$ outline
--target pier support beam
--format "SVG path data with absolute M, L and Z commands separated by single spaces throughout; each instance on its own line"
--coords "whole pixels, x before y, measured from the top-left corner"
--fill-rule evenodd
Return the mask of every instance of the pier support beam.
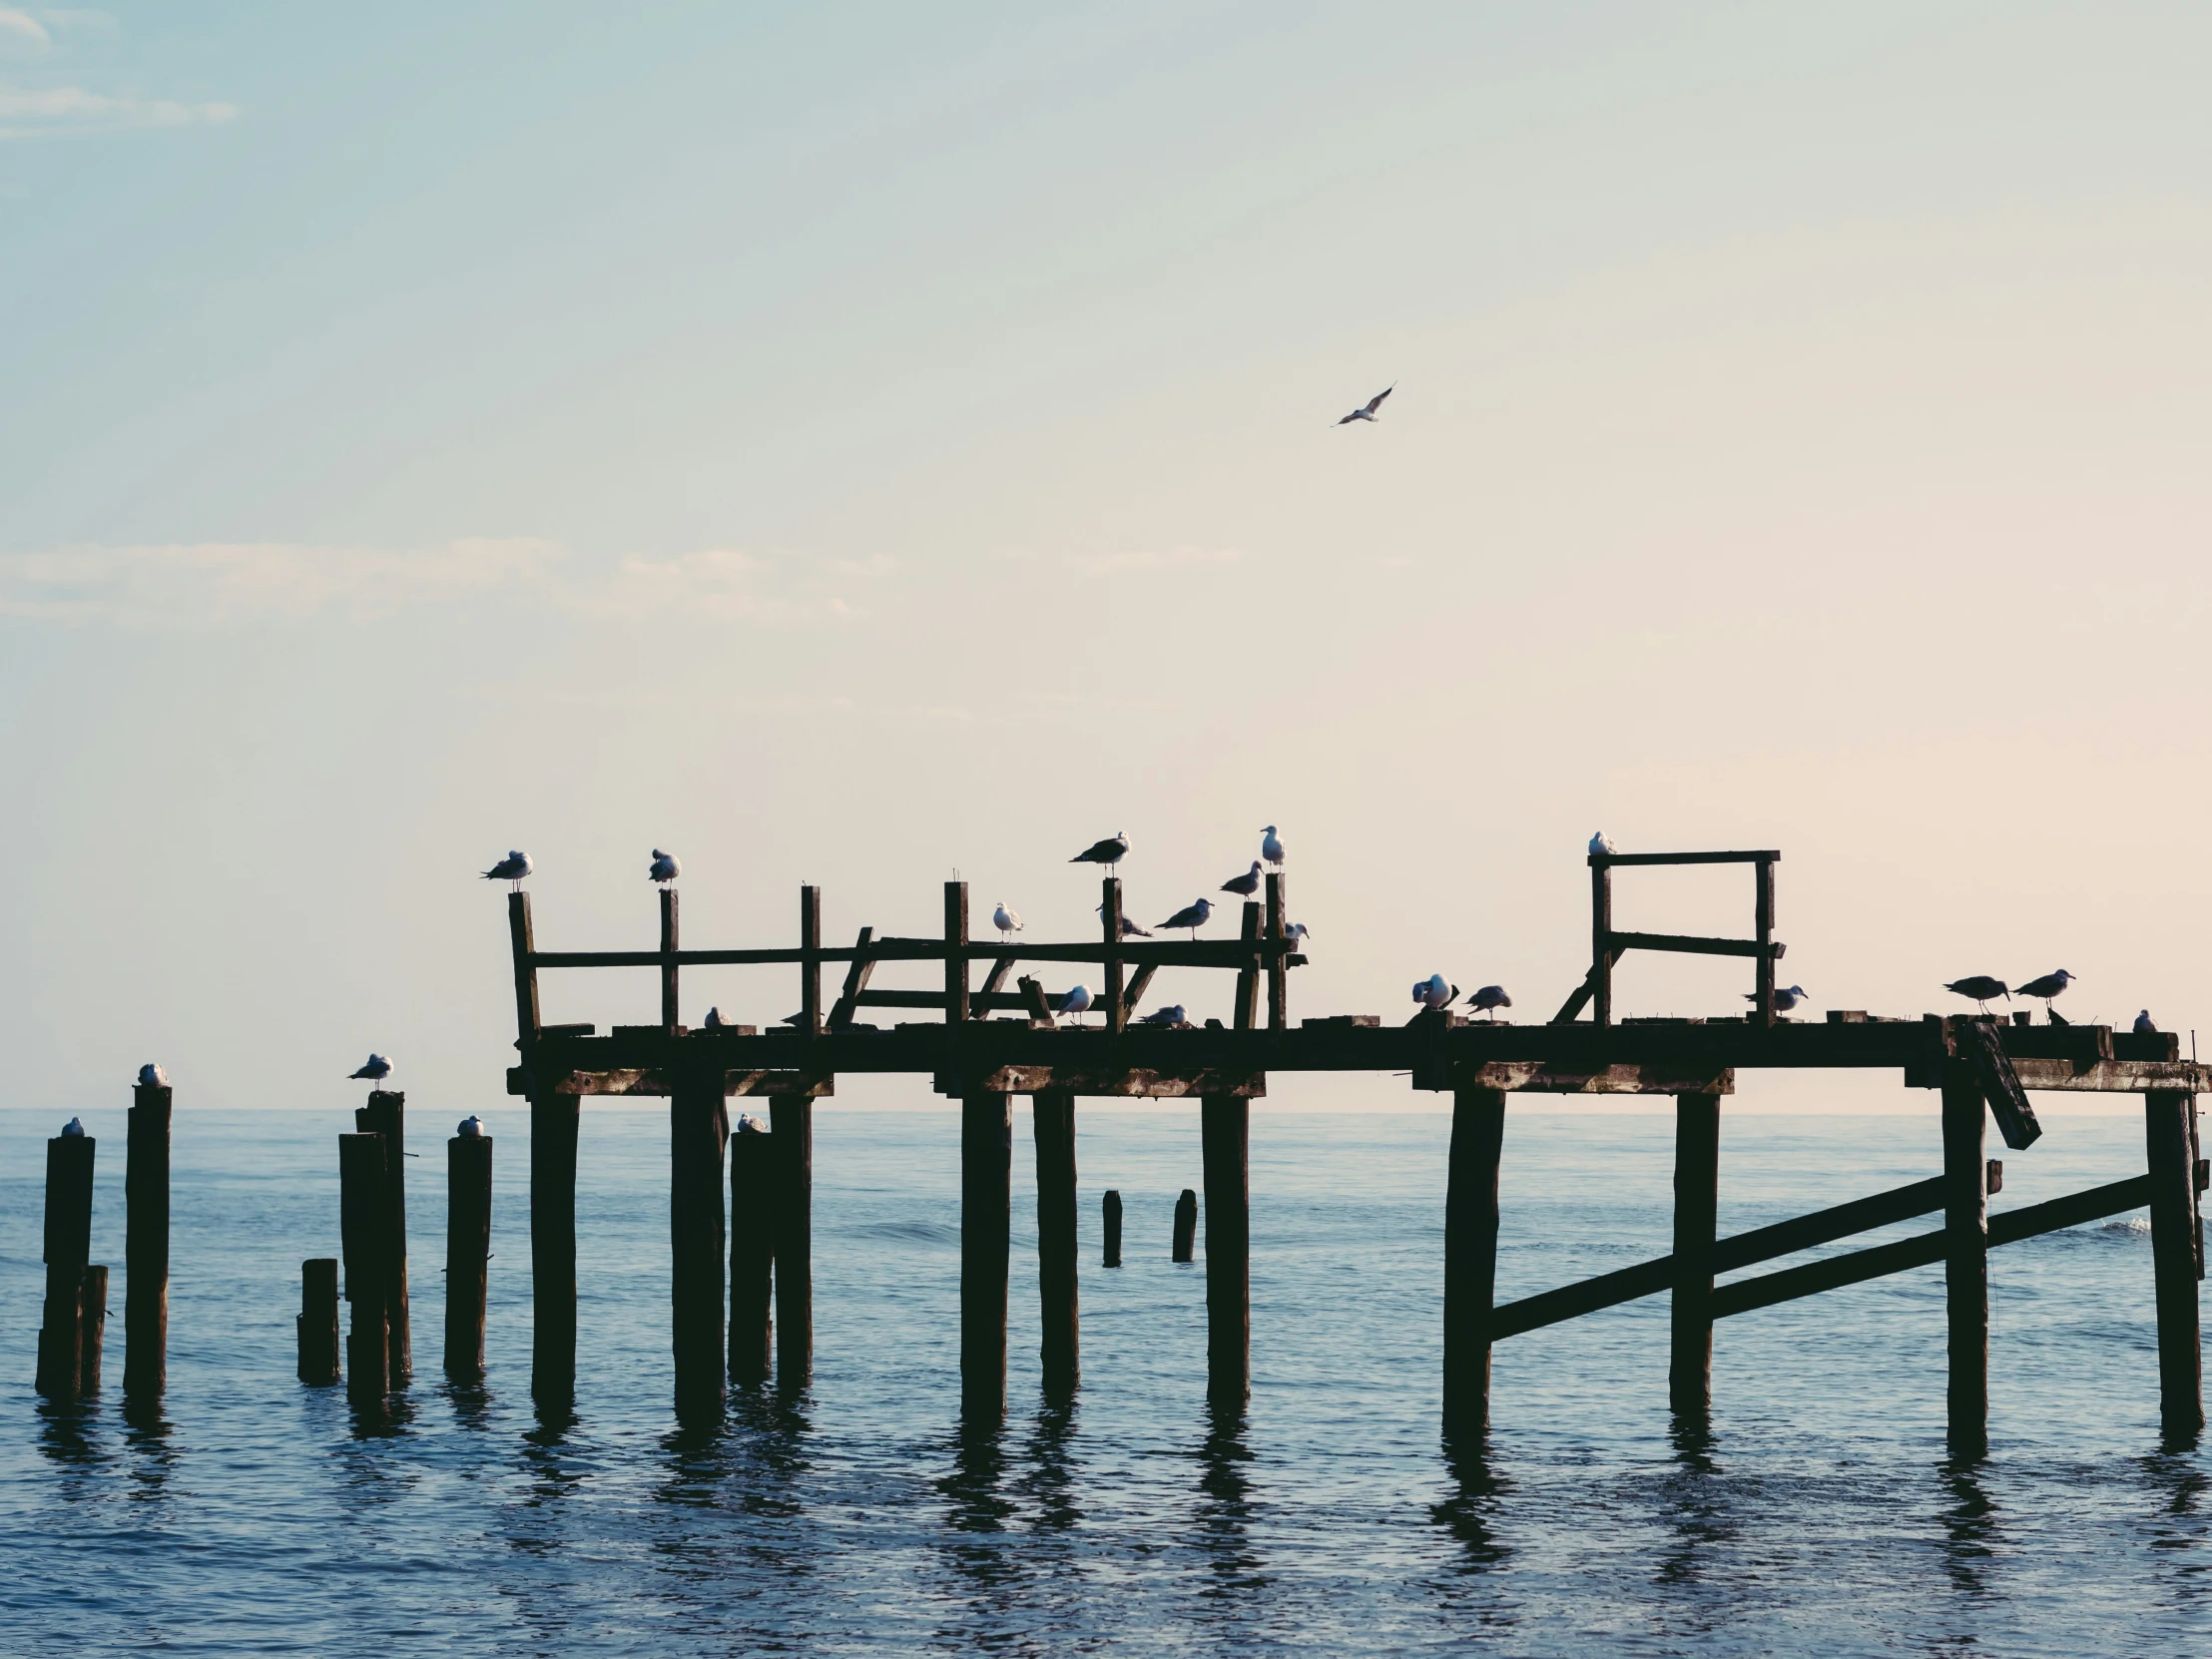
M 317 1258 L 302 1262 L 302 1308 L 297 1320 L 297 1377 L 308 1385 L 329 1385 L 341 1380 L 338 1260 Z
M 1208 1395 L 1216 1405 L 1240 1405 L 1250 1392 L 1249 1100 L 1241 1096 L 1205 1096 L 1201 1104 L 1208 1323 Z
M 771 1150 L 776 1166 L 776 1202 L 774 1206 L 774 1277 L 778 1387 L 785 1390 L 803 1390 L 811 1384 L 813 1346 L 811 1257 L 812 1164 L 812 1097 L 778 1096 L 771 1103 Z
M 1682 1418 L 1702 1423 L 1710 1413 L 1714 1275 L 1711 1255 L 1716 1241 L 1720 1096 L 1710 1094 L 1677 1095 L 1677 1142 L 1674 1187 L 1673 1280 L 1669 1384 L 1670 1409 Z
M 676 1409 L 680 1417 L 707 1416 L 719 1411 L 725 1399 L 724 1255 L 727 1246 L 722 1191 L 727 1122 L 722 1080 L 718 1073 L 706 1082 L 680 1081 L 671 1098 L 672 1345 L 674 1356 Z
M 89 1254 L 96 1138 L 91 1136 L 56 1136 L 48 1140 L 44 1225 L 45 1298 L 35 1380 L 36 1391 L 56 1401 L 75 1402 L 82 1390 L 82 1360 L 86 1311 L 85 1282 Z
M 339 1135 L 341 1245 L 344 1264 L 344 1292 L 351 1309 L 345 1369 L 349 1395 L 358 1405 L 380 1411 L 391 1382 L 391 1363 L 385 1252 L 387 1227 L 386 1166 L 389 1144 L 386 1137 L 375 1132 Z
M 170 1188 L 172 1091 L 169 1085 L 139 1084 L 128 1117 L 126 1192 L 127 1217 L 124 1393 L 127 1400 L 153 1400 L 165 1391 L 170 1240 Z
M 2194 1097 L 2183 1092 L 2153 1091 L 2145 1095 L 2146 1151 L 2151 1188 L 2150 1209 L 2158 1343 L 2161 1429 L 2171 1438 L 2194 1438 L 2206 1425 L 2202 1393 L 2197 1253 L 2197 1202 L 2194 1175 Z
M 1949 1451 L 1954 1458 L 1976 1459 L 1986 1453 L 1988 1401 L 1988 1328 L 1985 1109 L 1980 1085 L 1970 1065 L 1950 1061 L 1943 1072 L 1941 1113 L 1944 1161 L 1945 1273 L 1948 1338 L 1947 1423 Z
M 573 1403 L 577 1334 L 576 1189 L 580 1096 L 546 1092 L 531 1094 L 531 1244 L 533 1283 L 533 1398 L 541 1409 L 564 1413 Z
M 1033 1135 L 1036 1163 L 1042 1381 L 1047 1397 L 1060 1397 L 1072 1392 L 1079 1382 L 1080 1353 L 1077 1249 L 1077 1167 L 1075 1137 L 1075 1096 L 1065 1092 L 1033 1096 Z
M 390 1382 L 395 1388 L 411 1378 L 411 1334 L 404 1196 L 404 1093 L 377 1089 L 369 1094 L 367 1105 L 355 1111 L 357 1132 L 383 1135 L 388 1141 L 383 1180 L 384 1230 L 381 1248 L 385 1288 Z
M 448 1139 L 448 1181 L 446 1294 L 443 1369 L 448 1378 L 471 1383 L 484 1376 L 485 1325 L 491 1213 L 493 1142 L 490 1136 L 455 1136 Z
M 1498 1184 L 1506 1093 L 1486 1086 L 1456 1089 L 1448 1161 L 1445 1227 L 1443 1372 L 1443 1424 L 1447 1434 L 1480 1435 L 1487 1429 L 1491 1348 L 1489 1325 L 1493 1305 L 1498 1215 Z
M 962 1411 L 969 1418 L 990 1419 L 1002 1415 L 1005 1403 L 1006 1332 L 1010 1238 L 1010 1097 L 1003 1093 L 977 1091 L 964 1096 L 962 1110 L 962 1162 L 960 1348 Z
M 775 1256 L 775 1173 L 773 1135 L 743 1129 L 730 1137 L 731 1186 L 729 1380 L 742 1387 L 767 1382 L 772 1374 L 773 1311 L 773 1272 Z

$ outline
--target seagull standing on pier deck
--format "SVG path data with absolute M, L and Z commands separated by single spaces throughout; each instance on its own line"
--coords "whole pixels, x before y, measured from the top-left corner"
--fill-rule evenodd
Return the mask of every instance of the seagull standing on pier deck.
M 1116 836 L 1099 840 L 1068 861 L 1090 861 L 1111 867 L 1116 865 L 1129 849 L 1129 842 L 1125 832 L 1118 830 Z
M 359 1069 L 348 1075 L 351 1080 L 367 1080 L 379 1085 L 389 1076 L 392 1069 L 391 1062 L 385 1057 L 372 1051 L 366 1062 Z
M 1285 866 L 1285 847 L 1279 836 L 1276 826 L 1271 825 L 1264 828 L 1261 853 L 1264 860 L 1280 871 Z
M 1394 389 L 1394 381 L 1384 391 L 1375 396 L 1366 404 L 1343 417 L 1335 424 L 1342 425 L 1358 421 L 1376 422 L 1380 407 Z
M 1087 987 L 1078 983 L 1067 992 L 1061 1000 L 1059 1012 L 1079 1017 L 1092 1006 L 1093 998 Z
M 1493 984 L 1478 988 L 1469 999 L 1468 1008 L 1478 1011 L 1487 1011 L 1494 1023 L 1496 1010 L 1501 1007 L 1510 1008 L 1513 1001 L 1502 986 Z
M 1222 884 L 1221 890 L 1249 898 L 1255 895 L 1260 888 L 1262 864 L 1256 860 L 1251 865 L 1249 872 L 1231 878 Z
M 1412 1000 L 1431 1010 L 1442 1009 L 1459 995 L 1458 986 L 1447 981 L 1441 973 L 1434 973 L 1428 979 L 1415 983 L 1412 988 Z
M 519 891 L 522 879 L 529 875 L 534 867 L 532 859 L 526 852 L 518 849 L 511 849 L 506 857 L 481 874 L 484 879 L 506 879 L 512 883 L 511 890 Z
M 2141 1010 L 2132 1025 L 2132 1032 L 2137 1035 L 2146 1035 L 2157 1034 L 2158 1030 L 2146 1008 Z
M 1789 987 L 1778 987 L 1774 994 L 1774 1006 L 1778 1012 L 1786 1012 L 1795 1008 L 1808 995 L 1801 986 L 1794 985 Z M 1757 997 L 1756 993 L 1744 993 L 1746 1000 L 1756 1002 Z
M 1185 1019 L 1185 1005 L 1177 1004 L 1163 1007 L 1135 1021 L 1136 1024 L 1146 1026 L 1174 1026 L 1182 1024 Z
M 1023 921 L 1018 913 L 1010 909 L 1000 900 L 996 905 L 993 915 L 993 923 L 1002 935 L 1002 942 L 1008 942 L 1012 933 L 1023 930 Z
M 649 869 L 649 876 L 654 882 L 665 886 L 681 875 L 681 861 L 673 854 L 655 847 L 652 851 L 652 862 Z
M 1186 928 L 1190 930 L 1192 939 L 1195 943 L 1196 929 L 1209 921 L 1213 907 L 1209 899 L 1201 897 L 1195 903 L 1180 910 L 1158 925 L 1162 928 Z
M 1974 975 L 1944 984 L 1943 988 L 1951 992 L 1977 1001 L 1986 1014 L 1988 1000 L 2001 995 L 2009 1001 L 2010 991 L 2003 981 L 1984 975 Z

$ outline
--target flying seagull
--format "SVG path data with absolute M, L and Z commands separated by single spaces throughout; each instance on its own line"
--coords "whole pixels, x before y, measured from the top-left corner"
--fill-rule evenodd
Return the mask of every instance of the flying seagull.
M 1162 928 L 1188 928 L 1195 942 L 1196 929 L 1209 921 L 1213 907 L 1209 899 L 1200 896 L 1193 904 L 1178 911 L 1158 925 Z
M 1125 913 L 1120 918 L 1119 930 L 1122 937 L 1139 936 L 1151 937 L 1151 931 L 1138 925 Z M 1096 907 L 1098 913 L 1103 917 L 1105 907 L 1103 903 Z
M 534 867 L 533 862 L 527 852 L 512 848 L 504 858 L 482 873 L 484 879 L 505 879 L 513 883 L 512 890 L 520 891 L 520 882 L 531 873 Z
M 2005 983 L 1990 976 L 1974 975 L 1944 984 L 1943 988 L 1955 994 L 1975 1000 L 1987 1011 L 1986 1004 L 1991 998 L 2002 996 L 2009 1000 L 2010 992 Z
M 1456 998 L 1459 993 L 1457 987 L 1446 980 L 1441 973 L 1434 973 L 1427 979 L 1415 983 L 1412 988 L 1412 1000 L 1431 1010 L 1440 1009 Z
M 2062 993 L 2075 976 L 2062 968 L 2049 974 L 2043 975 L 2017 987 L 2019 994 L 2039 998 L 2046 1002 L 2046 1015 L 2051 1014 L 2050 1001 L 2057 995 Z
M 1588 851 L 1591 856 L 1615 854 L 1617 850 L 1614 844 L 1601 830 L 1592 835 L 1588 844 Z
M 1382 392 L 1378 394 L 1362 407 L 1357 409 L 1345 416 L 1335 424 L 1342 425 L 1357 421 L 1376 422 L 1379 409 L 1394 388 L 1394 381 Z
M 349 1075 L 349 1079 L 363 1079 L 380 1083 L 388 1077 L 392 1069 L 391 1062 L 385 1057 L 372 1051 L 366 1062 L 358 1069 Z
M 649 876 L 656 883 L 665 885 L 678 877 L 682 868 L 680 860 L 673 854 L 655 847 L 652 851 L 652 862 L 649 868 Z
M 1060 1000 L 1059 1012 L 1080 1017 L 1092 1006 L 1093 998 L 1087 987 L 1079 983 L 1072 987 Z
M 1001 932 L 1003 942 L 1013 933 L 1021 931 L 1024 924 L 1018 912 L 1009 909 L 1003 902 L 999 900 L 993 914 L 993 924 Z
M 1478 988 L 1468 1000 L 1469 1009 L 1489 1012 L 1491 1019 L 1495 1020 L 1495 1011 L 1499 1008 L 1508 1008 L 1512 1006 L 1512 999 L 1502 986 L 1493 984 Z
M 2132 1030 L 2134 1034 L 2141 1035 L 2157 1034 L 2158 1029 L 2145 1008 L 2141 1010 L 2133 1023 Z
M 475 1114 L 458 1122 L 456 1133 L 459 1138 L 470 1139 L 483 1138 L 484 1128 L 481 1118 Z
M 1249 898 L 1256 894 L 1261 884 L 1262 862 L 1255 860 L 1247 873 L 1232 877 L 1222 884 L 1221 890 Z
M 1129 849 L 1129 842 L 1125 832 L 1118 831 L 1116 836 L 1099 840 L 1068 861 L 1089 861 L 1110 866 L 1116 865 Z
M 1261 851 L 1263 859 L 1280 870 L 1285 864 L 1285 847 L 1274 824 L 1264 828 Z
M 1774 1005 L 1777 1011 L 1786 1012 L 1795 1008 L 1808 995 L 1801 986 L 1794 985 L 1789 987 L 1777 987 L 1774 996 Z M 1746 1000 L 1757 1002 L 1756 993 L 1745 993 Z
M 1148 1026 L 1172 1026 L 1185 1023 L 1185 1009 L 1183 1005 L 1177 1004 L 1163 1007 L 1137 1020 L 1136 1024 Z
M 138 1081 L 141 1086 L 158 1087 L 167 1085 L 168 1081 L 164 1068 L 157 1063 L 149 1063 L 142 1066 L 138 1075 Z

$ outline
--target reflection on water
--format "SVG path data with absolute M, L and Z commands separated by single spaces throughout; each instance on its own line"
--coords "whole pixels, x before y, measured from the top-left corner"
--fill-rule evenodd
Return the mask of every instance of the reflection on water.
M 1248 1412 L 1243 1402 L 1209 1400 L 1203 1406 L 1207 1429 L 1199 1447 L 1201 1501 L 1196 1510 L 1196 1536 L 1212 1570 L 1214 1595 L 1257 1589 L 1268 1581 L 1259 1554 L 1253 1549 L 1248 1529 L 1253 1518 L 1253 1498 L 1249 1467 L 1254 1455 L 1245 1442 Z
M 1447 1434 L 1442 1448 L 1448 1481 L 1444 1498 L 1430 1505 L 1430 1517 L 1453 1537 L 1460 1547 L 1459 1564 L 1469 1570 L 1482 1571 L 1503 1563 L 1511 1553 L 1499 1537 L 1498 1525 L 1510 1485 L 1490 1465 L 1486 1435 L 1481 1433 Z
M 1950 1500 L 1938 1512 L 1944 1534 L 1942 1555 L 1947 1573 L 1954 1587 L 1964 1595 L 1978 1598 L 1987 1590 L 1986 1575 L 1999 1539 L 1998 1507 L 1979 1476 L 1987 1459 L 1978 1457 L 1948 1460 L 1939 1469 Z

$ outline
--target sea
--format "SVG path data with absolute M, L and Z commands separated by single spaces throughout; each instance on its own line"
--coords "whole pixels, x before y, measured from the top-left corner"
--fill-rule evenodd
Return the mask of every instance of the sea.
M 2159 1438 L 2150 1240 L 2140 1213 L 1992 1252 L 1991 1450 L 1968 1464 L 1945 1455 L 1942 1270 L 1934 1267 L 1723 1321 L 1715 1337 L 1713 1420 L 1702 1430 L 1669 1418 L 1665 1298 L 1636 1303 L 1498 1345 L 1487 1443 L 1447 1448 L 1439 1428 L 1446 1112 L 1281 1112 L 1256 1102 L 1251 1126 L 1253 1390 L 1245 1410 L 1210 1410 L 1205 1393 L 1205 1264 L 1169 1260 L 1175 1198 L 1203 1184 L 1195 1105 L 1080 1103 L 1082 1386 L 1070 1404 L 1040 1393 L 1029 1105 L 1016 1101 L 1010 1402 L 1003 1425 L 962 1426 L 957 1397 L 959 1127 L 952 1111 L 818 1108 L 815 1163 L 816 1368 L 805 1389 L 737 1391 L 721 1421 L 680 1429 L 671 1407 L 668 1119 L 660 1106 L 587 1104 L 580 1148 L 578 1387 L 573 1415 L 542 1420 L 532 1406 L 527 1114 L 478 1104 L 496 1145 L 487 1381 L 460 1388 L 441 1376 L 444 1139 L 462 1110 L 409 1105 L 408 1220 L 416 1377 L 386 1420 L 293 1376 L 301 1259 L 338 1254 L 337 1142 L 350 1114 L 177 1108 L 169 1387 L 157 1411 L 123 1410 L 124 1109 L 118 1109 L 85 1118 L 99 1142 L 93 1257 L 114 1267 L 104 1397 L 58 1412 L 34 1394 L 44 1151 L 53 1113 L 0 1111 L 0 1654 L 606 1655 L 787 1654 L 2196 1655 L 2212 1649 L 2212 1458 Z M 1500 1300 L 1666 1253 L 1674 1129 L 1669 1112 L 1580 1113 L 1513 1104 L 1501 1174 Z M 1721 1230 L 1732 1233 L 1936 1173 L 1936 1117 L 1738 1112 L 1723 1120 Z M 2142 1171 L 2140 1117 L 2052 1115 L 2033 1149 L 2007 1155 L 1999 1211 Z M 1126 1204 L 1125 1264 L 1101 1266 L 1101 1198 L 1114 1188 Z

